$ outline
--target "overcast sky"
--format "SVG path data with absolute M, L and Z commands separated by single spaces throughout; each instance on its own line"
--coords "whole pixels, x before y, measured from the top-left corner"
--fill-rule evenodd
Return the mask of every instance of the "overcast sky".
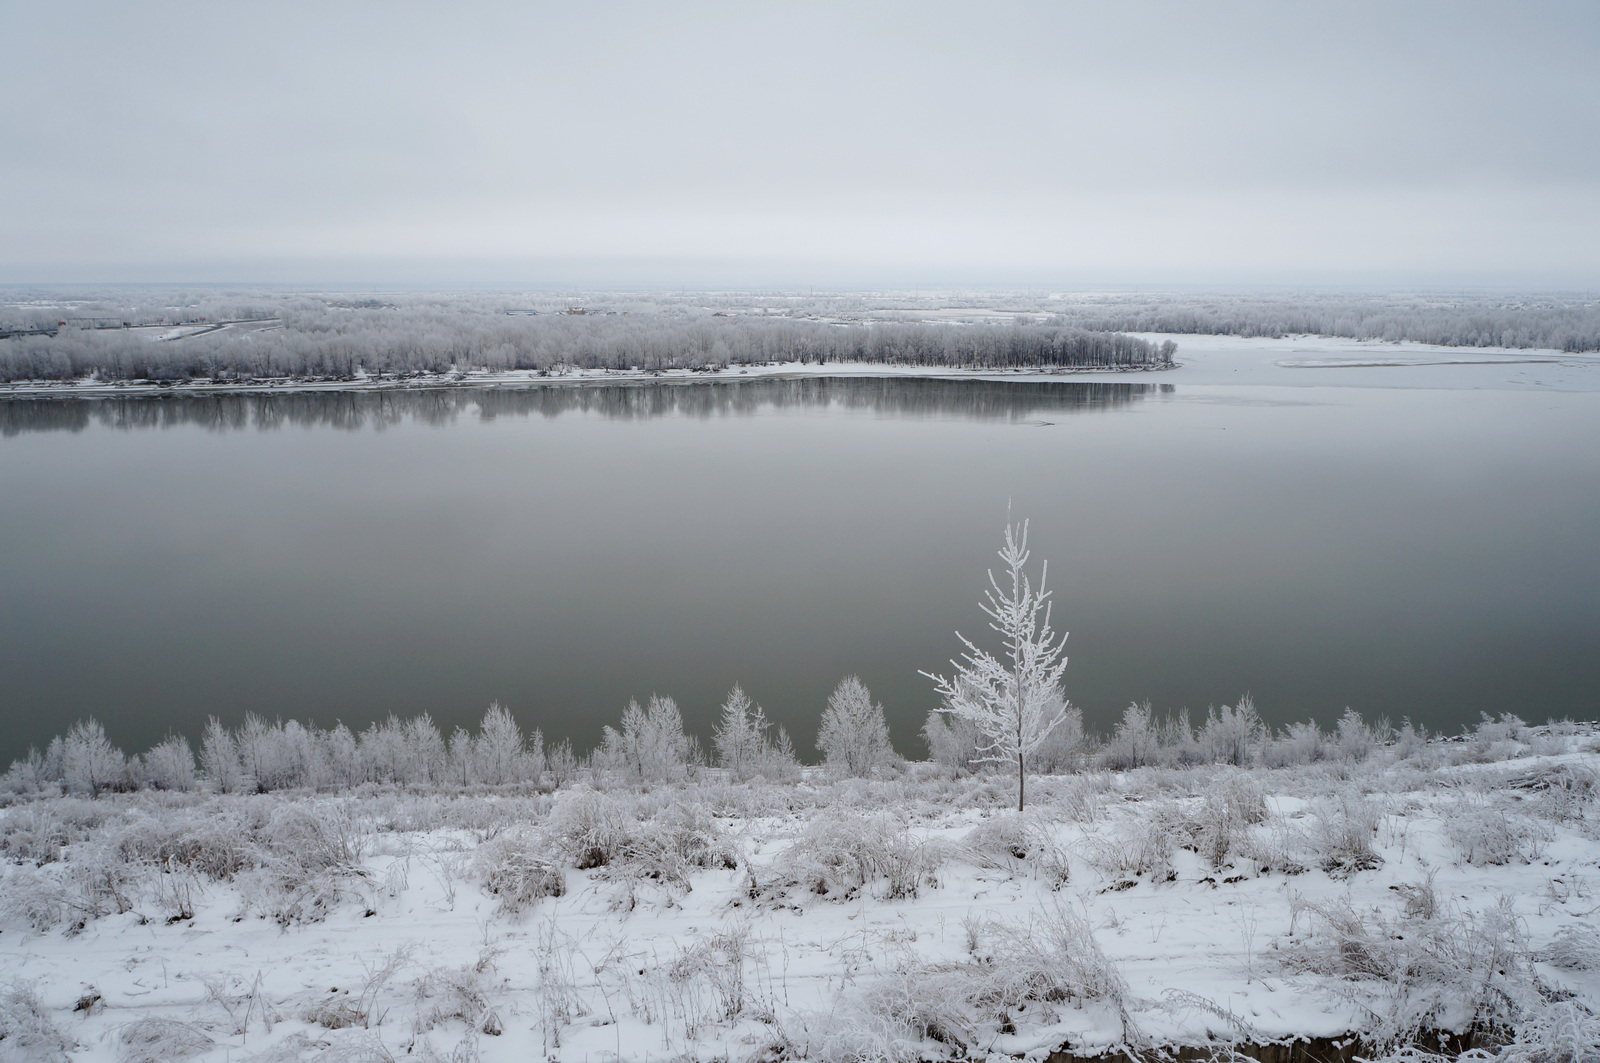
M 1600 286 L 1600 3 L 1128 3 L 492 3 L 0 3 L 0 282 L 214 281 L 732 285 L 1440 283 Z

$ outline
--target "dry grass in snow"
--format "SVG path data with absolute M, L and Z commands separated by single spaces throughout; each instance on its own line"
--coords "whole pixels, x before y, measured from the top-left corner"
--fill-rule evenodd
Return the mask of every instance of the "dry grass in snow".
M 717 773 L 626 787 L 581 777 L 550 793 L 526 783 L 458 791 L 366 785 L 339 793 L 216 794 L 199 790 L 18 797 L 0 815 L 0 1060 L 263 1061 L 714 1059 L 938 1060 L 1204 1045 L 1223 1053 L 1237 1041 L 1360 1034 L 1372 1056 L 1429 1060 L 1474 1045 L 1477 1059 L 1587 1063 L 1600 1057 L 1600 804 L 1600 755 L 1591 729 L 1519 728 L 1450 743 L 1409 741 L 1288 767 L 1167 764 L 1030 779 L 1031 807 L 1017 814 L 1012 780 L 914 765 L 894 778 L 736 781 Z M 1152 756 L 1130 738 L 1127 760 Z

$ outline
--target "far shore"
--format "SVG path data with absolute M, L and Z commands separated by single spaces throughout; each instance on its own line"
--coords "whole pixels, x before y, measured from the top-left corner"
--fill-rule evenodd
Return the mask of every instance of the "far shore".
M 735 365 L 713 369 L 616 369 L 568 367 L 550 370 L 468 370 L 441 373 L 377 374 L 363 372 L 347 378 L 315 377 L 287 377 L 223 380 L 198 379 L 175 381 L 136 380 L 110 381 L 90 377 L 71 381 L 24 381 L 0 384 L 0 397 L 101 397 L 121 395 L 304 391 L 328 392 L 633 383 L 683 383 L 737 380 L 743 378 L 831 377 L 956 378 L 983 380 L 1051 379 L 1088 374 L 1168 371 L 1182 367 L 1178 362 L 1141 365 L 1117 365 L 998 368 L 855 362 L 794 362 Z

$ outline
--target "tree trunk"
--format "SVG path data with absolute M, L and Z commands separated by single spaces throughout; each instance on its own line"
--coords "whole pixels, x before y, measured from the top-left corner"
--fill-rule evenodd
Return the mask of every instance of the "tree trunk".
M 1024 758 L 1023 754 L 1019 751 L 1018 757 L 1019 775 L 1019 802 L 1018 809 L 1020 813 L 1024 810 L 1025 783 Z

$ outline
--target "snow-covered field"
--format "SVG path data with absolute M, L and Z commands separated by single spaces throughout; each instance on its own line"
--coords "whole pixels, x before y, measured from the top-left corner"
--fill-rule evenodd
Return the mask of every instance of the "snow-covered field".
M 911 1059 L 982 1058 L 1189 1044 L 1212 1046 L 1358 1033 L 1379 1053 L 1441 1049 L 1436 1031 L 1470 1032 L 1502 1059 L 1594 1060 L 1600 1052 L 1600 808 L 1600 735 L 1588 724 L 1527 728 L 1501 721 L 1455 741 L 1407 741 L 1291 767 L 1150 767 L 1035 777 L 1019 815 L 1013 778 L 911 764 L 881 779 L 832 780 L 813 768 L 798 780 L 738 782 L 707 768 L 672 783 L 594 788 L 582 772 L 559 785 L 449 790 L 364 786 L 338 793 L 223 794 L 167 791 L 18 798 L 0 812 L 0 1059 L 152 1060 Z

